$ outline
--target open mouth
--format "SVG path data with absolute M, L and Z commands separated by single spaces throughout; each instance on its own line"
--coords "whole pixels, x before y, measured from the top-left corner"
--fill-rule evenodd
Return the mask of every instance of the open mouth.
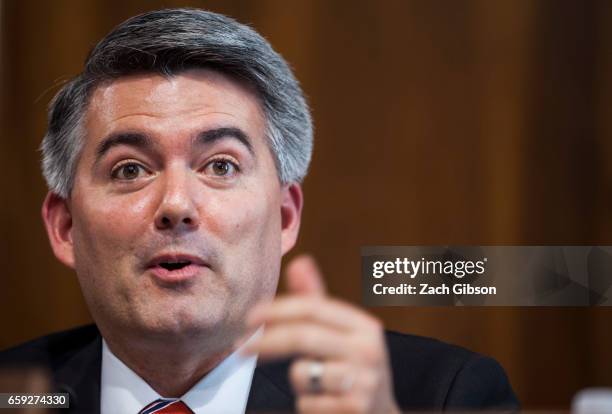
M 179 270 L 193 263 L 190 261 L 178 261 L 176 262 L 161 262 L 160 261 L 159 266 L 167 270 L 171 271 L 175 270 Z
M 199 256 L 186 253 L 175 252 L 173 253 L 161 253 L 150 260 L 146 267 L 150 273 L 157 280 L 162 282 L 166 285 L 171 284 L 182 283 L 204 275 L 208 266 L 207 262 Z

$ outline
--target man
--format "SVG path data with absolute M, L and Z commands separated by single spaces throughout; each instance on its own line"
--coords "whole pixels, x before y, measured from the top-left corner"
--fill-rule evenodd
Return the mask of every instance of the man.
M 298 234 L 303 201 L 301 186 L 313 151 L 310 114 L 298 84 L 285 62 L 258 33 L 224 16 L 195 9 L 153 11 L 128 20 L 108 34 L 89 54 L 83 73 L 64 86 L 51 103 L 48 130 L 42 145 L 44 174 L 50 190 L 41 209 L 52 249 L 59 260 L 75 270 L 95 325 L 45 337 L 2 353 L 2 365 L 37 363 L 50 370 L 55 389 L 69 393 L 73 412 L 132 413 L 175 412 L 234 413 L 259 410 L 267 411 L 396 413 L 403 409 L 516 409 L 516 399 L 502 369 L 495 361 L 436 341 L 394 333 L 385 333 L 380 323 L 361 309 L 328 297 L 313 259 L 303 255 L 287 265 L 288 296 L 275 298 L 282 256 L 294 246 Z

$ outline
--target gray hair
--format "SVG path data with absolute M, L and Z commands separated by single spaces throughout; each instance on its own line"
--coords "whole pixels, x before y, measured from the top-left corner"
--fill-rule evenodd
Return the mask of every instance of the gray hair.
M 50 103 L 48 117 L 48 129 L 41 146 L 43 174 L 51 191 L 67 199 L 72 189 L 76 166 L 84 141 L 84 117 L 92 91 L 99 85 L 130 74 L 151 72 L 169 76 L 194 68 L 210 68 L 246 81 L 255 87 L 261 101 L 266 120 L 268 144 L 275 158 L 278 176 L 282 183 L 301 182 L 306 175 L 312 152 L 313 136 L 310 112 L 298 82 L 287 64 L 265 39 L 251 28 L 223 15 L 197 9 L 182 8 L 153 11 L 133 17 L 119 25 L 97 44 L 87 57 L 83 72 L 62 87 Z

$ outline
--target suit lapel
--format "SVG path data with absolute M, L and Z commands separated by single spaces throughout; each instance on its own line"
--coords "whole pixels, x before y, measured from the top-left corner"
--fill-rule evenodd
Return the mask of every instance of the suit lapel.
M 100 414 L 100 389 L 102 344 L 101 337 L 98 333 L 92 341 L 64 361 L 60 362 L 54 370 L 55 392 L 70 393 L 70 408 L 65 413 L 83 413 Z M 255 369 L 246 408 L 246 412 L 272 412 L 276 411 L 289 412 L 294 411 L 294 396 L 288 379 L 289 359 L 270 363 L 260 363 Z
M 290 412 L 294 411 L 294 396 L 290 386 L 288 376 L 289 360 L 284 360 L 279 362 L 259 364 L 255 370 L 249 395 L 246 409 L 247 413 L 256 412 L 273 412 L 277 411 Z
M 88 344 L 58 366 L 54 371 L 55 385 L 57 392 L 70 393 L 70 406 L 69 413 L 86 413 L 99 414 L 100 410 L 100 389 L 101 367 L 101 353 L 102 347 L 101 336 L 98 334 L 92 342 Z

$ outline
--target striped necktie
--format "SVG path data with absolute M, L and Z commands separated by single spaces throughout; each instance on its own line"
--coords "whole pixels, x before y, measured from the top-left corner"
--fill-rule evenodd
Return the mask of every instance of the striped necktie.
M 194 412 L 182 401 L 178 399 L 157 399 L 142 409 L 138 414 L 194 414 Z

